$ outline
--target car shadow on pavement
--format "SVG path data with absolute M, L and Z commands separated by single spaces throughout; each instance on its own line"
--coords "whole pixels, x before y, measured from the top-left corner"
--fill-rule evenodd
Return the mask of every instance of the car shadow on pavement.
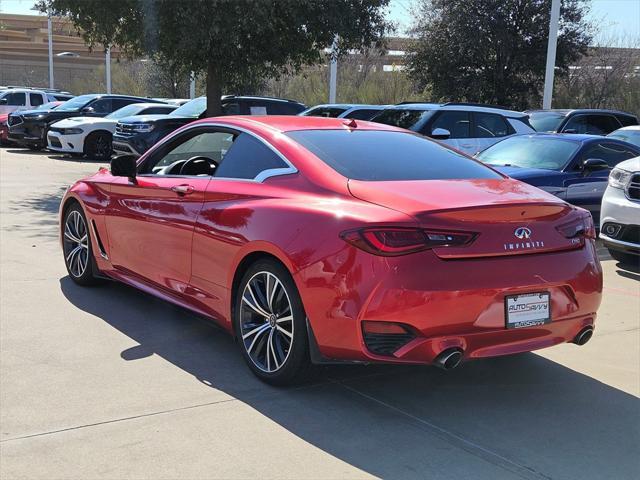
M 81 288 L 65 277 L 60 280 L 61 292 L 76 307 L 97 317 L 136 342 L 138 346 L 114 354 L 129 362 L 155 354 L 210 387 L 224 392 L 251 407 L 305 441 L 351 465 L 378 477 L 389 478 L 550 478 L 613 479 L 636 478 L 639 467 L 637 449 L 640 439 L 638 420 L 640 403 L 637 398 L 535 354 L 527 354 L 470 362 L 453 371 L 442 372 L 434 368 L 415 366 L 340 366 L 322 367 L 314 378 L 304 385 L 290 388 L 276 388 L 263 384 L 250 373 L 231 337 L 205 320 L 185 310 L 121 284 L 109 283 L 97 288 Z

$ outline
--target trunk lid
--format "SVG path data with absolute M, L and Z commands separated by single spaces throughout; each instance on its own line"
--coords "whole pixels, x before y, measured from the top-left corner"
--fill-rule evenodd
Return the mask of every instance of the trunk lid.
M 357 198 L 405 213 L 414 217 L 422 228 L 440 231 L 460 231 L 477 233 L 475 240 L 469 245 L 457 247 L 441 247 L 433 250 L 437 256 L 449 259 L 530 254 L 580 248 L 584 243 L 583 237 L 568 238 L 557 228 L 583 224 L 583 214 L 576 208 L 539 189 L 512 179 L 489 179 L 485 180 L 448 180 L 369 182 L 349 180 L 349 191 Z

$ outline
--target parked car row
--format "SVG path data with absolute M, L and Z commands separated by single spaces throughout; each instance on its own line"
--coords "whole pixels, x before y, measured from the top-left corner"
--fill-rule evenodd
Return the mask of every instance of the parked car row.
M 223 96 L 222 103 L 224 115 L 299 115 L 305 117 L 331 117 L 354 121 L 367 120 L 420 133 L 470 155 L 511 177 L 528 183 L 591 212 L 596 226 L 600 225 L 601 202 L 608 182 L 609 172 L 622 162 L 640 155 L 640 127 L 635 116 L 624 112 L 601 110 L 537 110 L 519 112 L 487 105 L 468 103 L 428 103 L 406 102 L 395 105 L 343 104 L 322 104 L 307 109 L 300 103 L 284 99 L 249 96 Z M 113 153 L 136 156 L 142 155 L 160 140 L 179 128 L 206 116 L 206 97 L 191 100 L 158 98 L 152 99 L 119 95 L 81 95 L 56 108 L 52 105 L 39 106 L 36 110 L 15 112 L 10 115 L 8 139 L 33 149 L 46 147 L 56 152 L 87 155 L 100 160 L 108 160 Z M 7 139 L 7 128 L 3 128 L 0 117 L 0 139 Z M 551 133 L 536 133 L 542 130 Z

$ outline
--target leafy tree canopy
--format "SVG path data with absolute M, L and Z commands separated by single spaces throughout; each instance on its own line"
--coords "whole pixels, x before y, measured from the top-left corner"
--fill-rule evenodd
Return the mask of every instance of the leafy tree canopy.
M 164 0 L 41 0 L 38 7 L 45 12 L 49 8 L 54 14 L 68 16 L 82 33 L 88 45 L 117 45 L 130 55 L 160 55 L 189 71 L 206 74 L 207 81 L 208 113 L 213 116 L 221 113 L 220 97 L 224 89 L 249 83 L 251 79 L 277 76 L 323 60 L 323 49 L 331 45 L 338 35 L 337 49 L 338 53 L 371 45 L 379 45 L 389 26 L 384 17 L 389 0 L 194 0 L 186 1 Z
M 417 40 L 412 49 L 409 72 L 419 88 L 430 87 L 437 100 L 466 101 L 489 103 L 523 109 L 539 102 L 544 79 L 550 16 L 551 0 L 421 0 L 413 32 Z M 582 0 L 562 0 L 556 62 L 560 74 L 565 73 L 570 63 L 584 54 L 591 39 L 589 24 L 584 20 L 588 9 Z

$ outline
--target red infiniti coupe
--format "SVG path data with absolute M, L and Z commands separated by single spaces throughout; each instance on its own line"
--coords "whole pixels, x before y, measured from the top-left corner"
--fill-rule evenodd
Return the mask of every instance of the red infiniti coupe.
M 297 380 L 313 362 L 376 362 L 433 364 L 449 370 L 464 360 L 530 351 L 566 342 L 583 344 L 591 338 L 602 289 L 602 271 L 596 255 L 594 227 L 589 213 L 526 184 L 510 179 L 457 151 L 409 131 L 362 121 L 309 117 L 228 117 L 193 122 L 163 139 L 139 159 L 118 157 L 106 168 L 70 187 L 61 204 L 61 242 L 69 275 L 77 284 L 88 285 L 105 278 L 119 280 L 213 319 L 236 337 L 251 370 L 265 381 L 282 384 Z

